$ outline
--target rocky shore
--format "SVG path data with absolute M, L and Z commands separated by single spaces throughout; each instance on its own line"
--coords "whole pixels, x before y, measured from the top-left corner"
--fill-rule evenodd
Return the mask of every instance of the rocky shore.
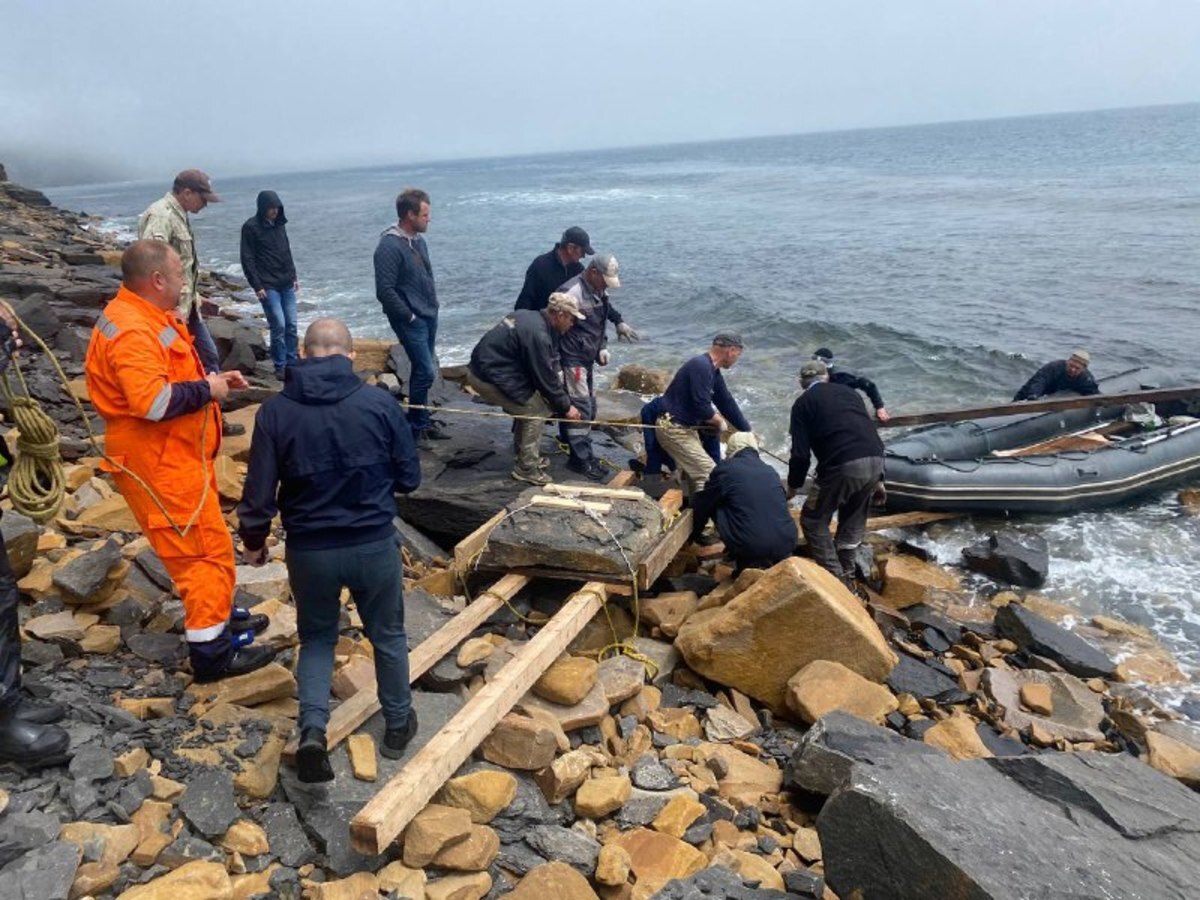
M 686 547 L 647 594 L 616 598 L 587 626 L 384 855 L 364 857 L 352 848 L 347 822 L 403 764 L 376 754 L 383 725 L 374 719 L 332 755 L 337 778 L 329 786 L 303 786 L 281 757 L 295 721 L 296 622 L 277 535 L 266 568 L 238 570 L 238 601 L 273 618 L 265 639 L 281 651 L 276 664 L 248 676 L 202 687 L 176 668 L 183 658 L 181 605 L 164 570 L 98 466 L 70 394 L 83 398 L 82 357 L 91 324 L 117 285 L 119 250 L 88 218 L 56 210 L 39 194 L 6 182 L 0 169 L 0 294 L 47 343 L 72 383 L 65 388 L 40 350 L 26 348 L 20 361 L 31 391 L 61 427 L 69 497 L 61 515 L 42 527 L 6 508 L 1 525 L 19 585 L 27 689 L 69 705 L 70 763 L 33 772 L 0 767 L 0 900 L 311 898 L 317 900 L 519 898 L 860 898 L 1191 897 L 1200 876 L 1200 736 L 1194 724 L 1159 706 L 1144 686 L 1185 679 L 1169 655 L 1145 630 L 1105 617 L 1080 625 L 1074 612 L 1035 593 L 1045 554 L 1017 529 L 966 551 L 961 569 L 936 566 L 899 529 L 873 535 L 859 562 L 871 597 L 866 605 L 807 559 L 737 576 L 712 548 Z M 508 477 L 508 422 L 445 414 L 450 438 L 422 455 L 423 488 L 401 501 L 410 646 L 417 647 L 490 583 L 481 572 L 455 573 L 449 550 L 522 492 Z M 573 586 L 539 579 L 421 677 L 413 696 L 422 727 L 410 757 L 549 620 Z M 217 301 L 210 320 L 226 365 L 244 370 L 256 385 L 229 408 L 248 434 L 224 440 L 218 470 L 220 493 L 233 518 L 257 404 L 274 389 L 259 327 L 220 314 L 220 300 L 242 286 L 210 277 L 202 292 Z M 372 652 L 352 603 L 346 602 L 333 691 L 344 702 L 373 682 Z M 387 344 L 362 342 L 357 363 L 365 378 L 400 396 L 408 373 L 403 355 Z M 448 369 L 432 393 L 437 403 L 468 409 L 472 401 Z M 605 394 L 603 418 L 635 417 L 636 394 Z M 606 436 L 600 452 L 620 464 L 629 450 Z M 615 640 L 635 644 L 636 655 L 606 655 Z M 625 372 L 629 387 L 655 375 Z M 561 454 L 552 472 L 567 480 Z

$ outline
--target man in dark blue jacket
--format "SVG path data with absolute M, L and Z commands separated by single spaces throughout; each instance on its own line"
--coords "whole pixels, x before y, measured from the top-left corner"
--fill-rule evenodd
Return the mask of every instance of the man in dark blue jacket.
M 726 458 L 714 467 L 705 487 L 693 500 L 693 540 L 698 540 L 709 520 L 714 520 L 727 554 L 735 561 L 737 568 L 769 568 L 792 554 L 797 544 L 796 526 L 788 510 L 784 488 L 776 472 L 759 458 L 757 440 L 751 431 L 732 434 L 726 445 Z
M 399 759 L 418 726 L 411 702 L 399 540 L 394 525 L 394 492 L 409 493 L 420 484 L 420 465 L 410 430 L 399 407 L 385 391 L 366 386 L 352 370 L 352 338 L 343 322 L 322 318 L 308 327 L 304 340 L 306 358 L 287 369 L 284 391 L 264 403 L 256 416 L 248 472 L 237 516 L 247 564 L 262 565 L 266 558 L 266 540 L 277 508 L 287 536 L 286 563 L 297 612 L 300 649 L 297 677 L 300 706 L 300 744 L 297 757 L 298 776 L 305 782 L 327 781 L 333 778 L 326 750 L 326 729 L 342 587 L 349 588 L 373 648 L 378 690 L 387 728 L 380 752 Z
M 550 251 L 535 258 L 527 269 L 524 282 L 514 307 L 515 310 L 525 309 L 539 311 L 546 307 L 551 293 L 584 270 L 581 259 L 594 253 L 588 233 L 580 227 L 574 226 L 565 230 L 560 240 Z
M 1081 395 L 1090 396 L 1100 394 L 1100 389 L 1088 369 L 1090 362 L 1090 354 L 1085 350 L 1080 349 L 1072 352 L 1068 359 L 1052 361 L 1041 367 L 1018 391 L 1013 397 L 1014 401 L 1036 400 L 1045 396 L 1062 391 L 1072 391 Z
M 270 350 L 276 377 L 282 380 L 285 367 L 298 361 L 297 299 L 297 276 L 286 228 L 287 220 L 281 200 L 274 191 L 261 191 L 257 198 L 257 212 L 242 225 L 240 257 L 244 275 L 260 301 L 269 324 Z
M 844 385 L 865 394 L 871 402 L 879 421 L 884 422 L 889 421 L 890 417 L 878 388 L 872 380 L 840 369 L 835 369 L 835 363 L 832 351 L 827 348 L 823 347 L 817 349 L 811 358 L 824 364 L 829 373 L 829 382 Z
M 424 235 L 430 223 L 430 199 L 427 192 L 410 187 L 401 192 L 396 201 L 398 222 L 382 234 L 374 256 L 376 296 L 393 330 L 409 358 L 411 369 L 407 387 L 408 401 L 414 407 L 409 410 L 408 419 L 416 439 L 440 439 L 447 437 L 431 426 L 429 411 L 425 407 L 437 372 L 435 348 L 439 309 L 431 262 Z

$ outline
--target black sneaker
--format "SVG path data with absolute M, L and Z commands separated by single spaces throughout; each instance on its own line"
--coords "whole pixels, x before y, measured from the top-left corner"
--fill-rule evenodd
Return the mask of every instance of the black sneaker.
M 199 683 L 210 682 L 249 673 L 265 666 L 274 660 L 275 652 L 266 646 L 259 644 L 251 644 L 236 649 L 226 667 L 220 671 L 210 675 L 197 675 L 194 680 Z
M 599 482 L 607 479 L 607 471 L 596 459 L 586 461 L 573 459 L 568 461 L 567 468 L 571 471 L 581 475 L 589 480 Z
M 297 778 L 304 783 L 320 783 L 332 781 L 335 776 L 328 758 L 325 732 L 316 726 L 302 729 L 296 757 Z
M 408 745 L 418 730 L 417 713 L 411 707 L 405 726 L 398 729 L 387 729 L 382 743 L 379 749 L 382 755 L 390 759 L 398 759 L 402 757 Z

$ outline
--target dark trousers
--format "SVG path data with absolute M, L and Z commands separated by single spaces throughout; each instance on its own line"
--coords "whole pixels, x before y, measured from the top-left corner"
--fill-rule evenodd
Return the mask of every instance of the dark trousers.
M 193 337 L 196 349 L 206 373 L 220 372 L 220 359 L 215 342 L 201 315 L 199 300 L 193 306 L 188 319 L 188 329 Z
M 2 538 L 0 538 L 0 709 L 11 708 L 20 702 L 21 674 L 21 649 L 18 625 L 18 608 L 19 596 L 15 578 Z
M 801 527 L 813 558 L 838 578 L 853 575 L 853 553 L 862 542 L 871 496 L 882 475 L 884 462 L 882 457 L 869 457 L 850 461 L 835 467 L 822 466 L 818 472 L 814 493 L 806 501 L 800 516 Z M 838 517 L 836 544 L 830 530 L 830 523 L 835 511 Z
M 329 700 L 340 610 L 339 596 L 344 586 L 350 591 L 373 649 L 378 692 L 387 728 L 403 728 L 411 708 L 407 638 L 404 625 L 403 590 L 401 559 L 397 539 L 392 538 L 341 548 L 310 550 L 287 547 L 286 562 L 297 613 L 300 654 L 297 669 L 301 729 L 315 727 L 325 730 L 329 719 Z
M 436 379 L 437 367 L 435 347 L 438 327 L 438 317 L 427 318 L 418 316 L 408 323 L 400 321 L 401 315 L 388 312 L 389 323 L 410 360 L 409 384 L 405 385 L 410 405 L 427 407 L 429 391 Z M 425 409 L 410 409 L 406 416 L 415 434 L 430 427 L 430 412 Z

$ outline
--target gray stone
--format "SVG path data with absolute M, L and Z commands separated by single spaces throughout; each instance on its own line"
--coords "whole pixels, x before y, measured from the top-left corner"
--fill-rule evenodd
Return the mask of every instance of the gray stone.
M 669 796 L 644 796 L 642 797 L 633 797 L 624 804 L 617 813 L 615 817 L 619 827 L 623 830 L 646 826 L 650 824 L 670 800 Z
M 674 773 L 651 754 L 644 754 L 634 765 L 630 774 L 633 785 L 644 790 L 661 791 L 671 790 L 679 785 L 679 779 Z
M 900 754 L 877 766 L 856 765 L 848 782 L 827 801 L 817 821 L 827 881 L 837 895 L 900 900 L 946 896 L 977 898 L 1056 897 L 1111 897 L 1177 900 L 1194 896 L 1200 847 L 1200 798 L 1178 783 L 1129 756 L 1094 753 L 1050 754 L 999 759 L 954 761 L 946 757 Z
M 313 861 L 316 854 L 301 825 L 294 807 L 287 803 L 272 803 L 264 812 L 261 823 L 266 831 L 271 852 L 286 867 L 297 868 Z
M 0 871 L 0 896 L 23 900 L 67 900 L 81 859 L 81 849 L 75 844 L 57 840 L 33 849 L 20 858 L 11 862 Z
M 542 825 L 533 829 L 525 838 L 526 843 L 546 860 L 566 862 L 586 877 L 590 877 L 595 871 L 596 863 L 601 845 L 593 839 L 575 830 L 555 825 Z
M 447 561 L 451 556 L 447 552 L 430 539 L 417 528 L 406 522 L 401 517 L 395 517 L 393 523 L 400 535 L 404 546 L 415 560 L 428 564 L 437 556 Z
M 121 560 L 121 548 L 114 540 L 108 539 L 100 546 L 72 560 L 55 572 L 52 578 L 53 584 L 75 603 L 85 603 L 99 591 L 106 583 L 108 574 Z
M 421 588 L 414 586 L 405 588 L 404 592 L 405 626 L 410 648 L 415 647 L 443 626 L 453 615 L 438 599 Z
M 358 802 L 324 802 L 306 809 L 301 814 L 308 831 L 314 835 L 321 850 L 325 856 L 325 866 L 341 878 L 364 869 L 375 871 L 383 865 L 385 858 L 381 856 L 368 856 L 358 853 L 350 843 L 349 822 L 363 806 Z
M 165 666 L 177 665 L 183 661 L 187 651 L 185 643 L 179 635 L 154 633 L 131 634 L 126 640 L 126 644 L 132 652 L 143 660 Z
M 886 678 L 887 685 L 895 694 L 908 693 L 918 699 L 931 699 L 940 705 L 949 705 L 968 702 L 971 695 L 961 690 L 956 681 L 940 671 L 903 653 L 898 653 L 898 662 Z
M 163 591 L 170 592 L 174 590 L 174 584 L 161 559 L 152 548 L 147 547 L 134 557 L 134 562 L 150 580 L 153 584 Z
M 745 881 L 736 873 L 723 867 L 715 866 L 703 870 L 685 879 L 677 879 L 670 881 L 659 891 L 653 895 L 654 900 L 791 900 L 786 892 L 770 889 L 759 888 L 757 881 Z
M 547 859 L 522 840 L 502 844 L 495 861 L 504 869 L 514 873 L 519 876 L 523 876 L 533 869 L 546 863 Z
M 1039 587 L 1045 582 L 1049 567 L 1049 559 L 1046 541 L 1039 535 L 1008 531 L 990 534 L 986 539 L 963 549 L 962 556 L 966 566 L 995 580 L 1024 587 Z
M 42 528 L 31 519 L 13 510 L 5 511 L 0 521 L 0 530 L 13 574 L 16 579 L 23 578 L 30 570 L 37 552 L 38 541 Z
M 1104 737 L 1100 727 L 1105 715 L 1100 697 L 1075 676 L 1060 672 L 1052 673 L 1035 670 L 1011 671 L 990 668 L 985 669 L 980 683 L 990 699 L 1003 708 L 1002 719 L 1003 723 L 1021 732 L 1035 723 L 1045 732 L 1072 742 L 1101 741 Z M 1049 717 L 1028 712 L 1021 708 L 1019 696 L 1021 687 L 1027 684 L 1044 684 L 1050 688 L 1053 711 Z
M 28 666 L 53 666 L 64 662 L 65 656 L 62 647 L 58 645 L 32 639 L 21 640 L 21 661 Z
M 104 747 L 94 744 L 89 744 L 76 750 L 68 768 L 72 777 L 79 781 L 89 782 L 109 778 L 113 774 L 115 762 L 113 753 Z
M 239 813 L 234 797 L 232 774 L 225 769 L 206 769 L 191 778 L 186 791 L 179 803 L 179 809 L 190 823 L 202 834 L 210 838 L 221 836 L 238 817 Z
M 56 817 L 37 811 L 18 812 L 10 810 L 0 818 L 0 865 L 6 864 L 36 847 L 43 846 L 55 840 L 62 826 Z
M 534 781 L 525 773 L 511 771 L 512 775 L 517 779 L 517 792 L 514 800 L 489 823 L 504 844 L 519 842 L 539 826 L 564 824 L 570 817 L 570 812 L 563 803 L 556 807 L 551 807 Z M 471 767 L 466 771 L 477 771 L 481 769 L 496 771 L 509 771 L 487 764 L 479 764 Z
M 808 869 L 796 869 L 784 873 L 784 882 L 786 891 L 795 897 L 805 898 L 805 900 L 822 900 L 825 894 L 825 880 L 821 875 Z
M 191 833 L 184 829 L 173 842 L 160 853 L 157 862 L 173 869 L 195 860 L 224 861 L 224 852 L 213 844 Z
M 1093 644 L 1016 603 L 1011 603 L 997 610 L 995 624 L 1000 634 L 1013 641 L 1024 651 L 1053 660 L 1066 671 L 1081 678 L 1112 677 L 1115 667 L 1113 661 Z

